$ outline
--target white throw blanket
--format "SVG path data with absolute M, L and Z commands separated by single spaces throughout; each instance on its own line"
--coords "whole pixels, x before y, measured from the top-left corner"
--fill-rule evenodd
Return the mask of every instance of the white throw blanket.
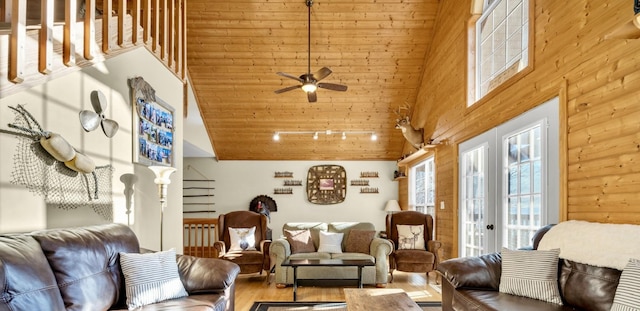
M 640 259 L 640 225 L 620 224 L 609 224 L 580 221 L 566 221 L 558 224 L 551 228 L 543 237 L 538 247 L 539 250 L 560 249 L 560 258 L 601 267 L 608 267 L 623 270 L 630 258 Z

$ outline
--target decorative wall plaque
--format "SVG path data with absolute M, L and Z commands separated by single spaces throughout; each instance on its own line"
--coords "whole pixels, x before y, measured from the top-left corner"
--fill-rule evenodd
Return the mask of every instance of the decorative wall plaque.
M 335 204 L 343 202 L 346 196 L 346 171 L 342 166 L 336 165 L 318 165 L 310 168 L 307 177 L 307 194 L 309 202 L 316 204 Z

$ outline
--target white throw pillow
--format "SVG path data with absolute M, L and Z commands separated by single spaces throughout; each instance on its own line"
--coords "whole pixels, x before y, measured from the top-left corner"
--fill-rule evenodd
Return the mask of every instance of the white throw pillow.
M 120 264 L 125 280 L 127 304 L 129 310 L 170 299 L 180 298 L 188 295 L 180 278 L 176 261 L 176 254 L 174 249 L 153 253 L 140 254 L 134 253 L 120 253 Z
M 623 270 L 620 277 L 618 286 L 616 290 L 611 311 L 639 311 L 640 309 L 640 290 L 640 259 L 630 259 L 626 266 Z
M 425 250 L 424 231 L 424 225 L 396 225 L 398 234 L 398 249 L 416 249 Z
M 510 250 L 504 247 L 501 252 L 502 260 L 502 272 L 500 280 L 499 291 L 504 293 L 536 299 L 562 305 L 562 301 L 560 296 L 557 277 L 558 273 L 558 258 L 560 253 L 560 249 L 546 250 Z
M 256 250 L 255 232 L 256 227 L 254 226 L 250 228 L 228 228 L 229 232 L 231 245 L 228 251 L 239 251 Z
M 335 253 L 342 253 L 342 249 L 341 246 L 344 233 L 334 233 L 330 232 L 320 231 L 319 238 L 319 245 L 318 252 Z

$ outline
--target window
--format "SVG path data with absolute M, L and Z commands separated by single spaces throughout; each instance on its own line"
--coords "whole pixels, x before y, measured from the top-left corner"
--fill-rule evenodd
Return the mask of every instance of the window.
M 475 0 L 484 2 L 482 6 L 481 13 L 471 28 L 470 43 L 470 67 L 473 72 L 470 76 L 475 78 L 469 80 L 470 94 L 469 106 L 471 105 L 495 88 L 525 68 L 529 65 L 529 53 L 528 55 L 530 30 L 529 15 L 529 0 Z
M 430 157 L 424 161 L 419 163 L 411 168 L 410 191 L 410 206 L 417 211 L 435 216 L 435 175 L 434 158 Z

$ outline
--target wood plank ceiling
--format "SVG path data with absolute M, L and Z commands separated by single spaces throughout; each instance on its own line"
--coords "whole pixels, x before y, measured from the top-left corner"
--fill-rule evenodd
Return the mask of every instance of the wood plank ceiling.
M 301 88 L 277 95 L 274 90 L 300 83 L 275 74 L 280 71 L 296 76 L 307 73 L 308 11 L 305 0 L 188 0 L 187 5 L 187 34 L 188 72 L 205 125 L 218 160 L 396 160 L 401 156 L 405 140 L 400 131 L 394 128 L 396 116 L 394 110 L 405 102 L 414 105 L 423 74 L 425 59 L 430 48 L 439 0 L 315 0 L 311 8 L 311 73 L 328 66 L 334 73 L 321 81 L 347 85 L 347 92 L 317 89 L 317 102 L 310 104 Z M 278 131 L 319 131 L 318 139 L 313 141 L 312 134 L 283 134 L 278 142 L 271 138 Z M 348 134 L 345 140 L 341 139 L 341 131 L 374 131 L 379 138 L 372 142 L 368 134 Z M 327 136 L 325 130 L 335 133 Z

